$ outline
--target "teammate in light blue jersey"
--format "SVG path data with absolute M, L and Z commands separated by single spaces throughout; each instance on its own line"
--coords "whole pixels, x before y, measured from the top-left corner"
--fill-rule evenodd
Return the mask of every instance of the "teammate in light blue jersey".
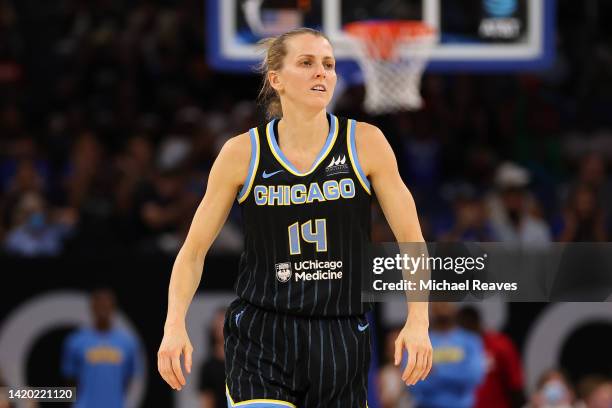
M 125 331 L 112 326 L 112 318 L 115 306 L 114 296 L 110 291 L 102 290 L 94 293 L 91 300 L 91 306 L 94 319 L 94 326 L 90 328 L 83 328 L 75 332 L 68 337 L 64 344 L 61 366 L 62 373 L 72 385 L 77 387 L 76 394 L 77 398 L 74 408 L 120 408 L 124 407 L 125 394 L 130 382 L 140 370 L 137 342 L 131 335 Z
M 433 366 L 428 379 L 416 384 L 409 390 L 416 402 L 417 408 L 472 408 L 475 402 L 476 389 L 485 376 L 485 357 L 482 342 L 478 336 L 461 328 L 456 325 L 456 308 L 454 304 L 445 302 L 431 303 L 432 327 L 430 333 L 430 338 L 433 348 Z

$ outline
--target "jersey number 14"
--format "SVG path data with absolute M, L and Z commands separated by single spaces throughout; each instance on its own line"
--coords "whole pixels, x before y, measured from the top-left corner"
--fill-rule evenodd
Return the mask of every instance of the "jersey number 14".
M 298 222 L 291 224 L 288 228 L 290 255 L 297 255 L 301 254 L 301 239 L 308 243 L 314 243 L 317 252 L 327 252 L 326 219 L 314 219 L 314 230 L 313 227 L 313 221 L 311 220 L 301 224 Z

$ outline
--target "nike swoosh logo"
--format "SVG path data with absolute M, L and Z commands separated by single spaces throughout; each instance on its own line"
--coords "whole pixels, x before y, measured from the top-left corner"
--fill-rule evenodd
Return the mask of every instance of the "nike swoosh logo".
M 370 323 L 368 323 L 364 325 L 358 324 L 358 330 L 361 332 L 365 331 L 368 328 L 369 324 Z
M 264 169 L 264 171 L 262 175 L 264 179 L 266 179 L 275 175 L 279 173 L 285 171 L 283 170 L 279 170 L 271 173 L 267 173 Z
M 244 310 L 241 311 L 235 315 L 235 322 L 237 326 L 241 317 L 244 312 Z

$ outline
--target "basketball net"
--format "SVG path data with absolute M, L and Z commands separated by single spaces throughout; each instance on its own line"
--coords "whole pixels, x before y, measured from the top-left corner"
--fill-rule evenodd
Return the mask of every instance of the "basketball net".
M 436 39 L 433 29 L 421 22 L 396 20 L 397 21 L 376 21 L 351 23 L 345 26 L 355 50 L 358 63 L 363 73 L 366 91 L 364 106 L 365 110 L 372 114 L 381 114 L 407 110 L 418 110 L 424 105 L 419 90 L 422 76 Z

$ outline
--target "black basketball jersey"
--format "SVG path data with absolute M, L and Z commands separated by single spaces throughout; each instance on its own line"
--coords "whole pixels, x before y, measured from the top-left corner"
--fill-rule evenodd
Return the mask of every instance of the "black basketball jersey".
M 237 296 L 257 306 L 285 313 L 310 316 L 344 316 L 361 314 L 370 309 L 370 304 L 361 302 L 361 270 L 370 236 L 370 211 L 371 199 L 370 184 L 359 165 L 355 144 L 355 121 L 327 114 L 330 129 L 324 146 L 309 171 L 301 173 L 285 158 L 276 141 L 278 119 L 249 131 L 252 151 L 248 176 L 238 196 L 243 216 L 245 244 L 236 285 Z

